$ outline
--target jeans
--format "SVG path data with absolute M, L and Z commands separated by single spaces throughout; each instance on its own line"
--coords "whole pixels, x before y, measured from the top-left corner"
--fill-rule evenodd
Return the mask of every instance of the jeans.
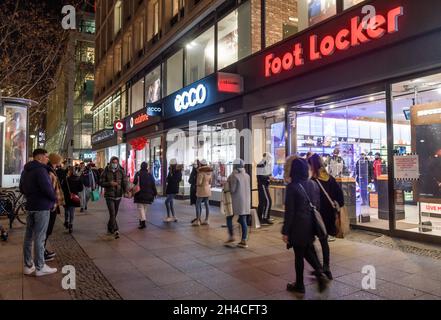
M 70 225 L 74 224 L 73 223 L 75 210 L 75 207 L 66 207 L 65 210 L 65 222 L 66 222 Z
M 46 235 L 48 225 L 50 216 L 50 210 L 44 210 L 42 211 L 27 211 L 27 221 L 23 249 L 24 258 L 24 262 L 26 266 L 31 267 L 35 263 L 36 270 L 41 270 L 45 264 L 44 253 L 45 248 L 44 246 Z M 32 250 L 33 238 L 34 240 L 34 263 L 32 257 Z
M 110 198 L 106 198 L 106 203 L 108 208 L 109 214 L 109 219 L 107 228 L 109 233 L 114 233 L 119 230 L 116 218 L 121 200 L 121 199 L 116 200 Z
M 166 207 L 167 211 L 167 217 L 170 217 L 170 210 L 171 212 L 173 217 L 175 217 L 174 206 L 174 199 L 176 195 L 177 194 L 167 194 L 165 202 Z
M 81 193 L 81 208 L 86 209 L 87 209 L 87 205 L 89 200 L 90 200 L 90 194 L 92 189 L 89 187 L 84 187 L 82 192 Z
M 295 257 L 296 285 L 304 285 L 304 258 L 311 265 L 316 272 L 321 273 L 323 271 L 318 258 L 314 247 L 312 243 L 306 246 L 293 246 Z
M 142 221 L 146 221 L 147 206 L 148 206 L 147 204 L 137 203 L 137 207 L 139 215 L 139 219 Z
M 209 198 L 207 197 L 197 197 L 196 204 L 196 218 L 200 220 L 201 219 L 202 209 L 202 203 L 205 203 L 206 212 L 206 216 L 205 219 L 208 220 L 209 214 L 209 202 L 208 204 Z
M 242 232 L 242 236 L 241 240 L 245 241 L 247 238 L 247 219 L 248 215 L 240 215 L 238 219 L 238 222 L 241 226 Z M 230 237 L 233 237 L 233 217 L 235 216 L 228 216 L 227 219 L 227 224 L 228 230 Z

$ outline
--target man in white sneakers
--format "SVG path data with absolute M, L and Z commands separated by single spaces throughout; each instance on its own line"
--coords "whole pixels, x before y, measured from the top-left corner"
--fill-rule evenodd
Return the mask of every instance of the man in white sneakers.
M 47 167 L 48 160 L 49 160 L 47 151 L 43 149 L 36 149 L 33 153 L 33 161 L 26 164 L 20 178 L 20 191 L 25 195 L 26 199 L 27 222 L 23 248 L 24 258 L 24 275 L 30 275 L 35 272 L 35 276 L 44 276 L 58 272 L 56 268 L 52 268 L 45 264 L 45 260 L 44 256 L 45 248 L 44 244 L 50 216 L 50 212 L 54 207 L 57 199 L 55 191 L 51 183 Z M 34 238 L 34 261 L 32 258 L 32 248 Z

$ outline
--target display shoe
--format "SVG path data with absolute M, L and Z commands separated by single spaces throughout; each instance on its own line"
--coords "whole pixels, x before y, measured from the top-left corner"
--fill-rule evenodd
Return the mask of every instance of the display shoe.
M 288 283 L 287 286 L 287 291 L 303 294 L 305 294 L 305 286 L 301 284 L 293 283 Z
M 52 268 L 45 264 L 42 269 L 38 270 L 36 270 L 36 275 L 37 277 L 44 276 L 56 273 L 57 271 L 57 269 L 56 268 Z

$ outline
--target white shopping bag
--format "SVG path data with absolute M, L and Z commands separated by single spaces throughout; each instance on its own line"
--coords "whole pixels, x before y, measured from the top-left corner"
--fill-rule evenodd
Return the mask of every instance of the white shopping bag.
M 251 212 L 252 222 L 252 227 L 256 229 L 257 229 L 261 228 L 260 221 L 258 217 L 256 209 L 251 209 L 250 214 Z

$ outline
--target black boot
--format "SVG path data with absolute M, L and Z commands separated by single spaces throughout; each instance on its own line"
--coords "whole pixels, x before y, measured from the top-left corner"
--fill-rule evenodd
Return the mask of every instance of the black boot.
M 332 274 L 330 270 L 330 267 L 328 265 L 324 265 L 323 268 L 323 272 L 329 280 L 333 280 L 333 278 Z
M 328 285 L 328 280 L 324 273 L 320 271 L 315 271 L 313 274 L 316 278 L 317 279 L 319 292 L 321 293 L 327 289 Z
M 69 233 L 71 234 L 73 231 L 73 225 L 71 224 L 69 224 Z
M 146 228 L 146 221 L 140 221 L 140 227 L 139 225 L 138 229 L 142 229 Z
M 65 221 L 64 224 L 65 229 L 68 229 L 69 226 L 67 221 Z
M 288 283 L 287 285 L 287 289 L 288 291 L 303 294 L 305 294 L 305 288 L 304 284 L 294 283 Z

